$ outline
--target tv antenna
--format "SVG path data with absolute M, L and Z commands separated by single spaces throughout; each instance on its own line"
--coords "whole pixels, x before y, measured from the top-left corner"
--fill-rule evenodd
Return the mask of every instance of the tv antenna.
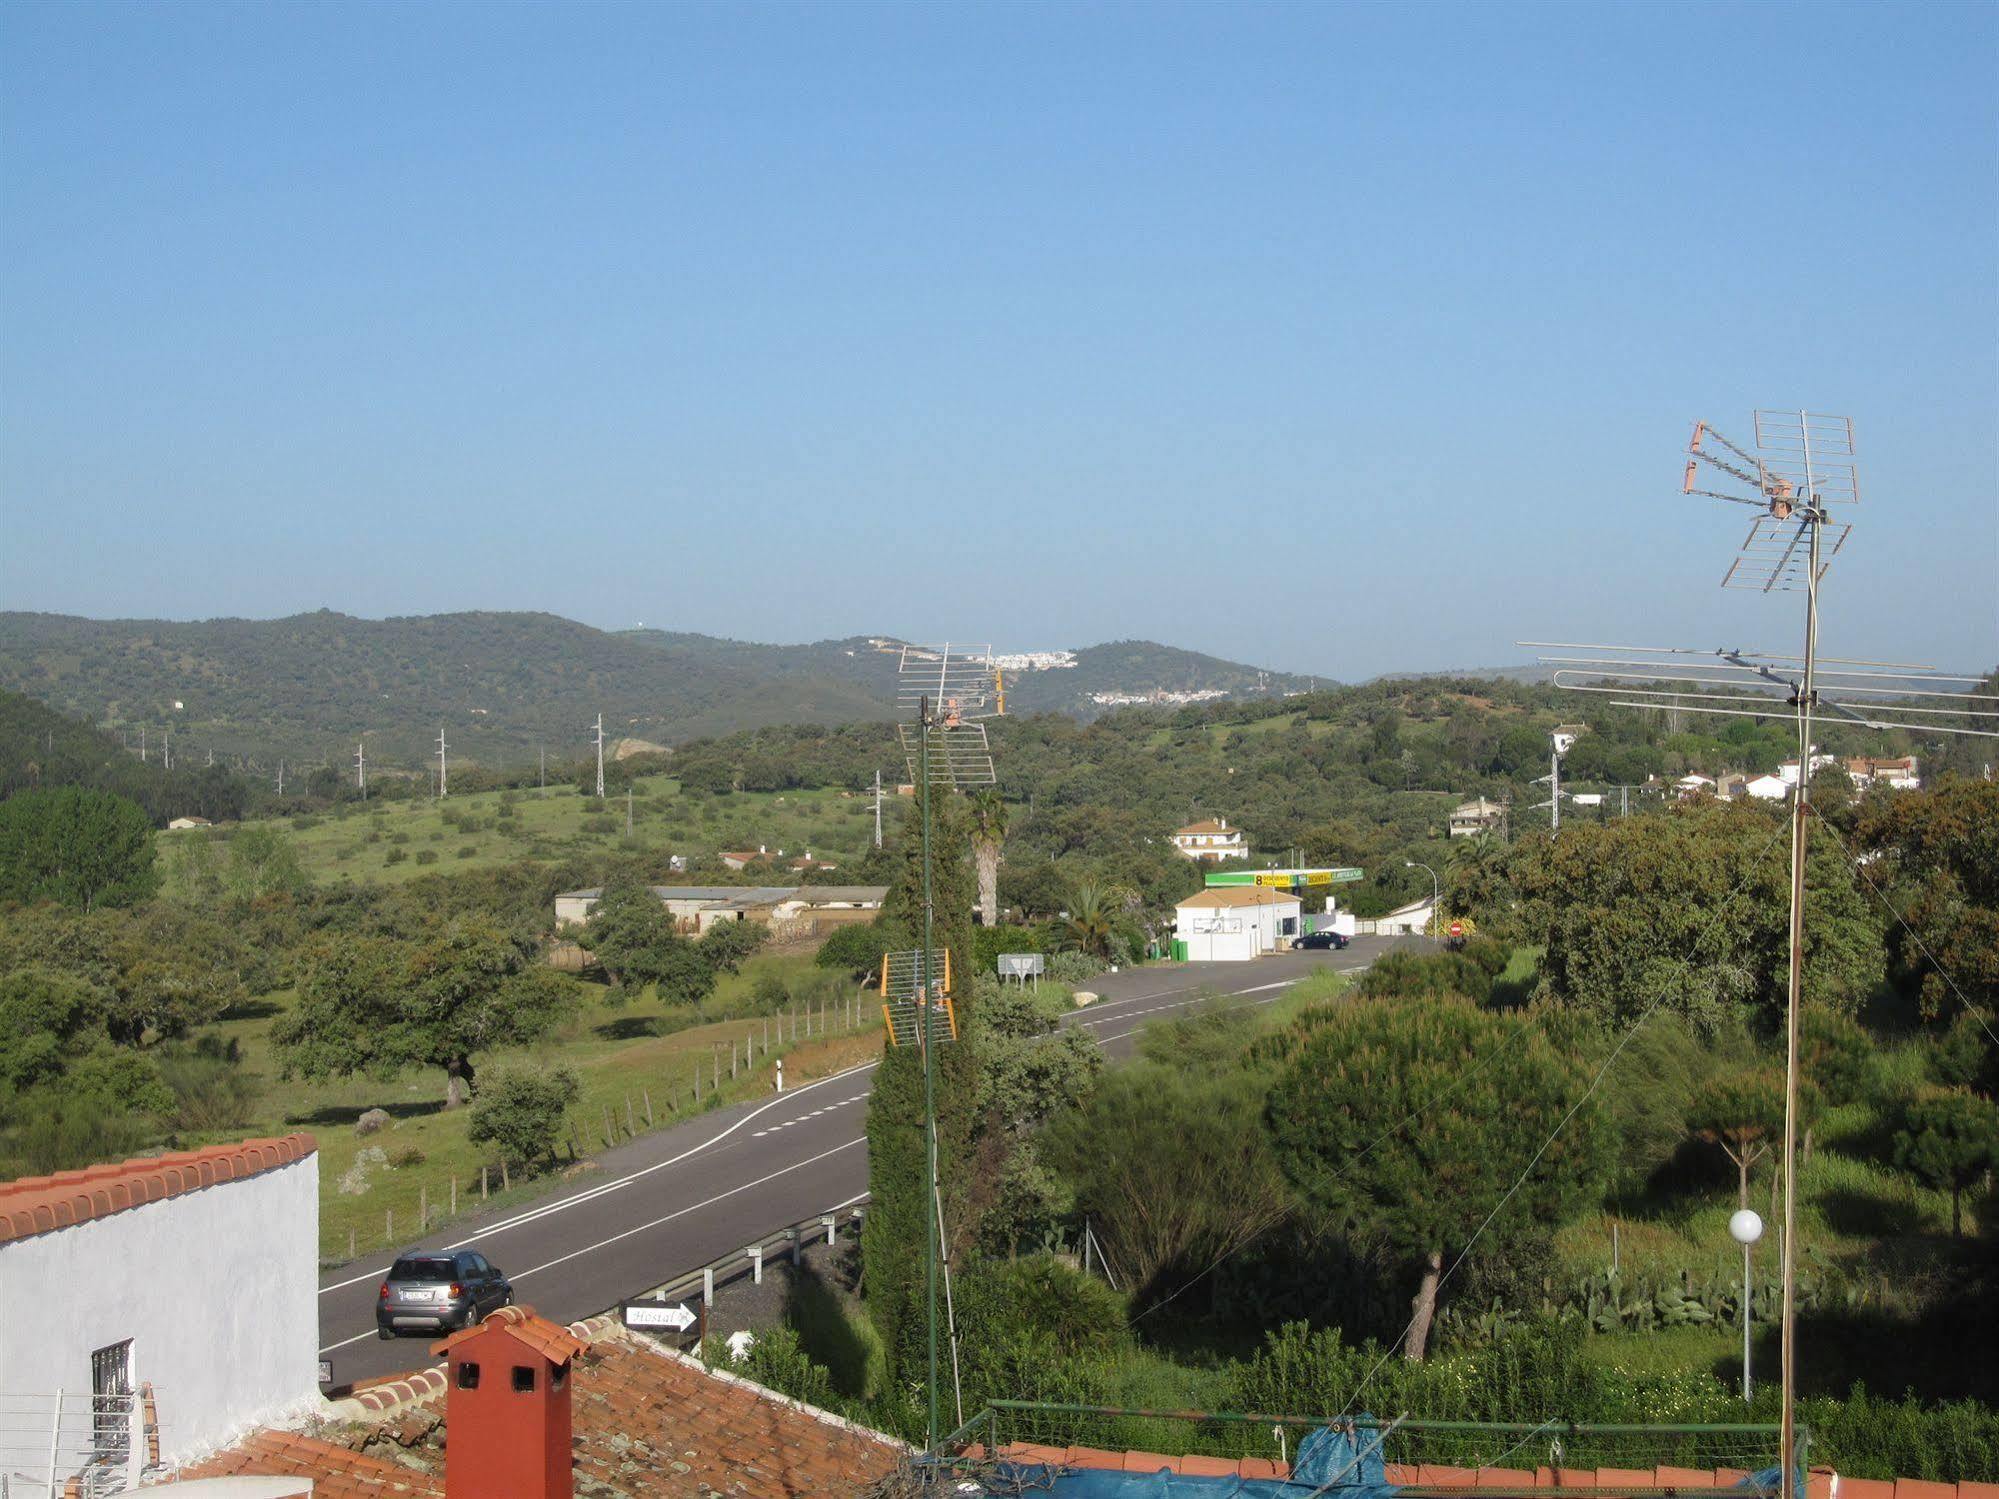
M 935 1103 L 934 1057 L 937 1045 L 957 1039 L 948 953 L 939 955 L 935 941 L 932 782 L 958 789 L 997 783 L 985 722 L 1000 711 L 991 645 L 969 647 L 946 644 L 939 646 L 902 645 L 898 666 L 898 735 L 917 791 L 921 832 L 922 912 L 921 945 L 914 952 L 888 955 L 883 973 L 885 1019 L 893 1045 L 916 1044 L 922 1056 L 927 1175 L 930 1204 L 927 1220 L 926 1272 L 928 1449 L 934 1452 L 940 1440 L 937 1277 L 944 1246 Z M 945 1288 L 949 1292 L 949 1265 L 944 1262 Z
M 1999 695 L 1964 691 L 1961 684 L 1981 681 L 1911 664 L 1824 656 L 1819 653 L 1819 594 L 1827 570 L 1850 536 L 1852 524 L 1836 519 L 1834 507 L 1857 506 L 1861 498 L 1851 419 L 1803 411 L 1755 410 L 1751 446 L 1729 440 L 1706 422 L 1695 422 L 1682 481 L 1682 491 L 1748 507 L 1756 516 L 1720 584 L 1725 588 L 1804 593 L 1801 654 L 1521 641 L 1559 654 L 1541 657 L 1560 688 L 1608 695 L 1620 706 L 1794 721 L 1798 740 L 1798 774 L 1792 801 L 1781 1261 L 1781 1375 L 1780 1473 L 1795 1473 L 1796 1344 L 1795 1339 L 1796 1159 L 1804 937 L 1804 889 L 1815 715 L 1822 711 L 1870 728 L 1999 737 Z
M 441 724 L 437 742 L 437 751 L 439 778 L 438 796 L 441 801 L 447 794 L 447 748 L 443 726 Z
M 357 742 L 357 749 L 355 753 L 355 760 L 357 776 L 357 788 L 360 792 L 362 799 L 366 800 L 365 757 L 365 738 Z
M 605 795 L 603 755 L 604 738 L 601 713 L 597 713 L 594 729 L 594 741 L 596 756 L 595 797 L 601 801 Z

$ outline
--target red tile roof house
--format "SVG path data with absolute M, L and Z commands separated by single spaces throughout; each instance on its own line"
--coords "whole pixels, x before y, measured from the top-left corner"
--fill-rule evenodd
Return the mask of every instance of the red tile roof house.
M 0 1183 L 0 1491 L 45 1493 L 52 1467 L 60 1478 L 87 1470 L 100 1487 L 131 1481 L 148 1463 L 209 1451 L 260 1425 L 299 1415 L 322 1403 L 317 1384 L 318 1156 L 312 1135 L 295 1133 Z
M 253 1476 L 308 1478 L 318 1499 L 610 1499 L 616 1495 L 683 1499 L 715 1495 L 776 1499 L 861 1494 L 912 1453 L 905 1444 L 664 1348 L 607 1316 L 563 1327 L 515 1305 L 434 1345 L 446 1364 L 333 1401 L 309 1430 L 265 1430 L 177 1475 L 180 1482 Z

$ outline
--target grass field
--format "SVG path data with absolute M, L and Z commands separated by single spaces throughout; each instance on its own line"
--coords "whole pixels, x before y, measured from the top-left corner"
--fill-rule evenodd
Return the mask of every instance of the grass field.
M 274 820 L 294 840 L 306 872 L 317 883 L 392 882 L 431 872 L 474 869 L 530 859 L 550 860 L 612 848 L 688 855 L 690 862 L 711 858 L 720 850 L 767 848 L 850 864 L 859 860 L 873 841 L 872 798 L 831 790 L 729 794 L 683 793 L 675 778 L 660 776 L 634 782 L 628 833 L 626 799 L 617 795 L 600 804 L 569 786 L 435 798 L 343 805 L 334 813 Z M 899 804 L 884 807 L 884 818 L 899 815 Z
M 561 1066 L 574 1070 L 583 1086 L 563 1156 L 564 1169 L 589 1171 L 587 1158 L 611 1140 L 668 1126 L 716 1106 L 772 1091 L 772 1059 L 785 1058 L 787 1082 L 806 1082 L 872 1059 L 881 1046 L 878 1014 L 858 990 L 834 983 L 805 956 L 759 954 L 723 980 L 704 1010 L 717 1018 L 704 1023 L 647 995 L 613 1008 L 598 985 L 573 980 L 577 1006 L 558 1031 L 539 1045 L 490 1053 L 478 1061 L 482 1080 L 513 1069 Z M 426 1218 L 432 1227 L 449 1216 L 454 1194 L 461 1214 L 480 1206 L 480 1166 L 489 1166 L 488 1201 L 529 1198 L 549 1189 L 550 1179 L 529 1183 L 516 1178 L 503 1198 L 497 1157 L 467 1140 L 468 1110 L 445 1112 L 442 1072 L 408 1072 L 387 1079 L 362 1076 L 316 1084 L 281 1080 L 268 1033 L 292 997 L 283 993 L 264 997 L 213 1027 L 217 1035 L 237 1042 L 258 1091 L 249 1117 L 232 1134 L 311 1130 L 320 1145 L 322 1261 L 332 1263 L 416 1236 Z M 774 1016 L 748 1014 L 750 997 L 760 978 L 781 977 L 803 1001 Z M 370 1147 L 380 1147 L 388 1161 L 367 1172 L 365 1192 L 342 1191 L 342 1179 Z M 387 1111 L 394 1124 L 365 1138 L 355 1135 L 354 1122 L 371 1107 Z

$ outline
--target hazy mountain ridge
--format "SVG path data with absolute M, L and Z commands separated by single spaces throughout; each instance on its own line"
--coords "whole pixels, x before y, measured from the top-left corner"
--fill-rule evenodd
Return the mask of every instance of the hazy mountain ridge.
M 607 739 L 630 736 L 670 744 L 767 725 L 878 720 L 893 716 L 896 655 L 861 637 L 789 646 L 653 630 L 609 632 L 546 613 L 484 611 L 371 620 L 322 610 L 275 620 L 99 620 L 43 613 L 0 612 L 0 684 L 135 741 L 142 723 L 151 737 L 170 729 L 182 753 L 347 762 L 365 733 L 371 760 L 384 766 L 426 763 L 442 726 L 453 758 L 498 763 L 531 758 L 544 744 L 552 757 L 580 754 L 601 711 Z M 1008 675 L 1009 711 L 1100 713 L 1099 693 L 1202 692 L 1255 697 L 1302 689 L 1311 680 L 1144 641 L 1123 641 L 1077 649 L 1073 667 Z

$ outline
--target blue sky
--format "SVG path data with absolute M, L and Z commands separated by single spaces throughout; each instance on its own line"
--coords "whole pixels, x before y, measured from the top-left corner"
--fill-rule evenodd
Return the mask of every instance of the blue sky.
M 367 615 L 510 607 L 772 640 L 883 632 L 1041 648 L 1137 635 L 1333 677 L 1518 661 L 1517 637 L 1787 647 L 1795 611 L 1714 587 L 1744 527 L 1736 511 L 1679 496 L 1680 453 L 1695 416 L 1740 434 L 1754 405 L 1807 405 L 1856 417 L 1866 500 L 1826 594 L 1826 645 L 1839 653 L 1986 665 L 1999 657 L 1999 18 L 1994 6 L 13 5 L 0 18 L 0 602 L 97 616 L 269 616 L 324 606 Z

